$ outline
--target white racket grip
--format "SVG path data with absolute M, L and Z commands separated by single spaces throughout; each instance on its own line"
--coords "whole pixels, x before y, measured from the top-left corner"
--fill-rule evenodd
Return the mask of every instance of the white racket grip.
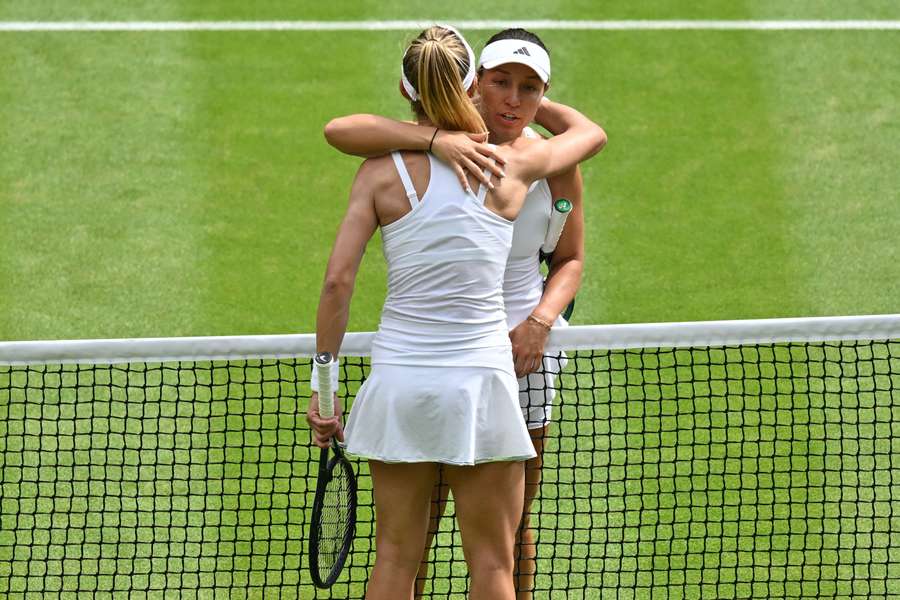
M 334 393 L 338 386 L 338 361 L 332 358 L 331 353 L 325 352 L 316 354 L 313 364 L 313 371 L 311 381 L 311 389 L 319 393 L 319 412 L 320 416 L 327 419 L 334 416 Z
M 555 202 L 551 215 L 547 233 L 543 244 L 540 250 L 545 254 L 551 254 L 555 249 L 565 225 L 566 220 L 571 211 L 572 205 L 568 200 L 561 198 Z

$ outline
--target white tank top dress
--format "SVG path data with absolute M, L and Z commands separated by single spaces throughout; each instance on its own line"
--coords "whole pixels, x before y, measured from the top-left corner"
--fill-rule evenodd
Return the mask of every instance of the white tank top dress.
M 526 197 L 524 205 L 515 222 L 512 245 L 504 276 L 503 294 L 507 315 L 507 326 L 511 330 L 527 318 L 539 303 L 542 296 L 544 279 L 541 273 L 539 253 L 549 227 L 553 198 L 546 178 L 533 183 Z M 555 377 L 567 363 L 564 352 L 549 357 L 545 356 L 540 369 L 518 380 L 520 406 L 528 428 L 535 429 L 546 426 L 552 418 L 552 405 L 555 394 Z M 567 326 L 567 322 L 560 315 L 554 323 L 554 327 Z M 527 137 L 540 137 L 530 128 L 525 128 L 523 134 Z
M 428 153 L 431 179 L 420 202 L 399 153 L 393 153 L 393 159 L 411 204 L 411 212 L 382 228 L 383 251 L 388 267 L 388 292 L 372 347 L 372 368 L 355 399 L 345 430 L 346 451 L 354 455 L 384 462 L 433 462 L 460 465 L 509 460 L 524 460 L 536 456 L 519 405 L 503 299 L 503 276 L 513 236 L 513 224 L 483 206 L 487 188 L 480 189 L 478 195 L 464 194 L 453 171 Z

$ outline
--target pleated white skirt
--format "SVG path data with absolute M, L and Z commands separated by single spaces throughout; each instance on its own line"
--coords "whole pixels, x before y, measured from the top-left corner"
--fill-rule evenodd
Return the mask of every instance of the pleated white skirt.
M 485 462 L 526 460 L 536 455 L 519 404 L 519 386 L 513 373 L 492 368 L 476 367 L 438 367 L 379 364 L 374 366 L 357 395 L 345 428 L 346 451 L 359 457 L 388 462 L 435 462 L 458 465 L 472 465 Z

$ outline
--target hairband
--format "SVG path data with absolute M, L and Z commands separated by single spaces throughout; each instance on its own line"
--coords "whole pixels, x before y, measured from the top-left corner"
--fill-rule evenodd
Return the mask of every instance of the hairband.
M 473 51 L 463 35 L 459 31 L 453 27 L 448 25 L 436 25 L 439 27 L 453 32 L 462 43 L 466 49 L 468 56 L 468 71 L 463 81 L 463 86 L 465 90 L 469 89 L 474 81 L 477 72 L 475 56 Z M 401 82 L 411 101 L 415 101 L 419 100 L 419 94 L 407 77 L 403 68 L 403 61 L 401 61 Z M 403 56 L 404 60 L 409 49 L 408 47 Z

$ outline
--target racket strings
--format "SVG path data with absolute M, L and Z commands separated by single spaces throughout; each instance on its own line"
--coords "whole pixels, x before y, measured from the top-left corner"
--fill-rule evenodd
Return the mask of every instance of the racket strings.
M 319 557 L 318 563 L 320 576 L 323 580 L 327 579 L 334 567 L 340 560 L 344 551 L 344 542 L 352 525 L 351 504 L 350 499 L 351 495 L 350 482 L 348 477 L 341 465 L 335 465 L 330 478 L 324 489 L 323 500 L 321 515 L 318 525 L 320 530 L 318 551 Z

